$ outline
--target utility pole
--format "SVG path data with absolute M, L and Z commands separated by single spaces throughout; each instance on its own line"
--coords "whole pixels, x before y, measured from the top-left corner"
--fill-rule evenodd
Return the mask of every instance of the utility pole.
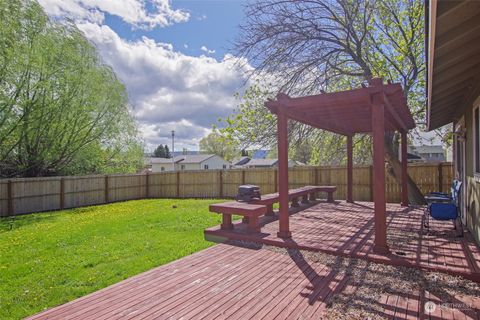
M 174 141 L 175 131 L 173 130 L 171 131 L 172 139 L 172 161 L 173 171 L 175 171 L 175 167 L 174 156 L 175 158 L 174 151 L 175 153 L 174 145 Z

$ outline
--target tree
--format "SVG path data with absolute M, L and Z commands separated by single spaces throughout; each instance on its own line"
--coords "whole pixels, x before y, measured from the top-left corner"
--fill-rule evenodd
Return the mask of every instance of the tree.
M 256 66 L 254 71 L 258 76 L 267 74 L 276 82 L 275 89 L 293 95 L 301 95 L 332 91 L 351 89 L 374 77 L 381 77 L 401 82 L 412 113 L 418 122 L 423 121 L 425 98 L 424 90 L 425 66 L 424 62 L 423 1 L 399 0 L 374 1 L 370 0 L 314 0 L 306 1 L 284 0 L 267 0 L 251 3 L 246 6 L 246 18 L 241 27 L 240 35 L 236 42 L 237 54 L 248 58 L 250 63 Z M 250 130 L 258 130 L 259 135 L 255 143 L 268 144 L 274 139 L 275 122 L 269 117 L 264 118 L 266 111 L 258 109 L 241 119 L 249 121 Z M 392 174 L 400 181 L 401 167 L 398 158 L 399 135 L 392 133 L 385 134 L 386 158 L 390 165 Z M 318 139 L 323 140 L 319 131 L 297 123 L 289 123 L 289 134 L 297 138 Z M 409 179 L 409 198 L 412 203 L 423 203 L 423 196 L 413 180 Z M 362 142 L 368 142 L 369 138 L 361 137 Z M 247 92 L 247 99 L 260 99 L 250 97 Z M 226 125 L 237 125 L 231 122 Z M 366 143 L 364 152 L 368 150 Z
M 72 23 L 61 24 L 50 21 L 37 2 L 30 0 L 0 1 L 0 176 L 37 176 L 63 174 L 100 173 L 105 171 L 134 172 L 142 165 L 142 149 L 136 125 L 129 112 L 126 90 L 110 68 L 102 63 L 94 47 Z
M 161 144 L 155 149 L 154 153 L 154 157 L 162 158 L 166 158 L 166 154 L 164 146 Z
M 201 152 L 206 153 L 218 155 L 228 161 L 231 161 L 236 155 L 236 151 L 235 144 L 229 139 L 225 136 L 221 134 L 216 130 L 200 140 L 199 147 Z
M 170 153 L 169 148 L 167 144 L 166 143 L 164 148 L 165 150 L 165 158 L 170 158 L 172 157 Z

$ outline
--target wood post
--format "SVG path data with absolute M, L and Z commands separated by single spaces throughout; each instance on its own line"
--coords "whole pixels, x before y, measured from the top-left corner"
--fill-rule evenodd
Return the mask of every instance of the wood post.
M 401 177 L 401 184 L 402 182 L 401 189 L 401 206 L 408 206 L 408 175 L 407 168 L 408 170 L 407 163 L 408 159 L 407 158 L 407 143 L 408 145 L 407 136 L 407 132 L 403 131 L 401 133 Z
M 385 115 L 384 106 L 382 103 L 372 104 L 371 110 L 372 112 L 373 150 L 373 164 L 374 168 L 373 172 L 374 188 L 374 214 L 375 236 L 373 249 L 375 253 L 385 254 L 389 252 L 387 241 L 386 210 L 385 183 L 385 160 L 384 145 L 385 123 Z M 374 96 L 375 99 L 378 96 Z
M 274 192 L 278 192 L 278 170 L 275 168 L 273 172 L 274 172 Z
M 369 168 L 369 176 L 370 182 L 369 180 L 370 190 L 370 201 L 373 202 L 373 201 L 374 195 L 373 197 L 374 190 L 373 183 L 374 185 L 373 178 L 373 165 L 370 165 Z
M 353 137 L 351 136 L 347 136 L 347 194 L 346 201 L 352 203 L 353 201 Z
M 176 198 L 180 198 L 180 171 L 177 171 L 176 174 Z
M 277 115 L 277 134 L 278 156 L 279 202 L 279 231 L 276 235 L 281 238 L 291 238 L 291 233 L 289 229 L 289 215 L 288 178 L 288 120 L 286 116 L 280 112 Z
M 444 164 L 440 163 L 438 165 L 438 180 L 439 188 L 439 192 L 443 192 L 443 165 Z
M 59 193 L 60 199 L 60 210 L 63 210 L 65 207 L 65 184 L 64 179 L 62 176 L 60 179 L 60 195 Z
M 9 216 L 14 215 L 13 200 L 13 182 L 10 180 L 8 180 L 7 185 L 7 211 L 6 216 Z
M 245 171 L 246 170 L 242 169 L 242 185 L 245 185 L 246 181 L 245 176 Z
M 145 180 L 146 185 L 145 196 L 148 200 L 149 196 L 149 173 L 147 170 Z
M 108 175 L 105 175 L 104 182 L 105 194 L 104 192 L 105 203 L 109 203 L 109 179 Z
M 222 198 L 224 197 L 223 184 L 223 170 L 220 170 L 219 173 L 219 197 Z

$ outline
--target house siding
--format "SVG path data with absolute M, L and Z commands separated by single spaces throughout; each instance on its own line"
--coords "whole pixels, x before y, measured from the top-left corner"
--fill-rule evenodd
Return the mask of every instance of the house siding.
M 466 223 L 467 227 L 476 240 L 476 242 L 480 244 L 480 179 L 475 178 L 474 169 L 474 147 L 475 139 L 474 134 L 475 130 L 474 126 L 473 113 L 475 106 L 479 105 L 480 97 L 475 100 L 476 102 L 465 109 L 465 113 L 463 114 L 465 121 L 466 134 L 465 151 L 465 161 L 466 185 Z M 454 161 L 456 157 L 456 153 L 454 153 Z

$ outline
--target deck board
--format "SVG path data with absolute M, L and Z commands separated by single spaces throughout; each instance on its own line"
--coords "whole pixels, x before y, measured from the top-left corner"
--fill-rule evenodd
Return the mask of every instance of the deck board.
M 467 231 L 463 238 L 455 237 L 452 223 L 448 221 L 436 221 L 430 218 L 430 229 L 428 233 L 422 226 L 423 209 L 410 207 L 406 208 L 396 204 L 387 204 L 388 241 L 391 251 L 390 255 L 381 255 L 373 253 L 374 223 L 373 203 L 366 202 L 352 203 L 338 201 L 334 203 L 321 202 L 311 206 L 298 209 L 290 217 L 290 229 L 292 233 L 292 239 L 284 240 L 277 237 L 278 223 L 275 219 L 270 217 L 263 219 L 261 233 L 249 233 L 241 223 L 237 223 L 234 230 L 222 230 L 216 227 L 205 230 L 206 237 L 214 235 L 227 240 L 243 240 L 284 247 L 311 250 L 348 257 L 367 259 L 374 262 L 405 266 L 463 276 L 478 282 L 480 281 L 480 251 L 473 238 Z

